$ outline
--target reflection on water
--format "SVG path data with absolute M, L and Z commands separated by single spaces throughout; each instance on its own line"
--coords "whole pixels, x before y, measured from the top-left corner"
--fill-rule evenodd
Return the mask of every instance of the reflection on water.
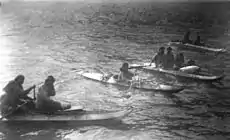
M 10 41 L 5 37 L 2 35 L 4 34 L 3 30 L 4 26 L 0 26 L 0 51 L 1 49 L 0 54 L 0 89 L 2 89 L 5 85 L 7 82 L 7 81 L 11 79 L 12 74 L 10 70 L 11 58 L 10 59 L 11 50 L 9 44 L 10 46 Z M 2 93 L 1 91 L 0 96 Z

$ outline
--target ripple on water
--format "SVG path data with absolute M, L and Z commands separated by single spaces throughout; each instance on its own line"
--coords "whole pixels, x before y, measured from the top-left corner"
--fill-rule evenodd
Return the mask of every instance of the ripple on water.
M 103 128 L 95 128 L 97 129 L 84 130 L 84 132 L 81 132 L 81 130 L 76 132 L 76 131 L 70 134 L 65 136 L 64 139 L 65 140 L 86 140 L 84 139 L 91 140 L 126 140 L 155 140 L 152 138 L 147 134 L 143 132 L 132 130 L 125 131 L 117 130 L 111 130 Z

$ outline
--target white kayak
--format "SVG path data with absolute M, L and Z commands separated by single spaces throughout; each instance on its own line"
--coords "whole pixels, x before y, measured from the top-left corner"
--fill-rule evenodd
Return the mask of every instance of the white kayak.
M 168 45 L 180 48 L 181 49 L 194 51 L 201 52 L 207 52 L 222 53 L 227 52 L 227 51 L 226 49 L 222 49 L 212 48 L 205 46 L 200 46 L 187 43 L 183 44 L 184 43 L 177 41 L 179 42 L 169 42 Z
M 224 78 L 224 76 L 223 74 L 218 76 L 203 75 L 188 73 L 188 71 L 190 72 L 197 69 L 199 67 L 189 67 L 185 68 L 186 70 L 187 71 L 183 71 L 183 67 L 182 70 L 176 71 L 178 70 L 167 70 L 160 68 L 156 68 L 155 64 L 153 62 L 150 67 L 150 63 L 145 63 L 142 65 L 138 64 L 134 64 L 130 65 L 130 68 L 139 69 L 143 70 L 147 72 L 153 73 L 157 72 L 158 73 L 168 74 L 172 75 L 176 77 L 180 77 L 190 79 L 196 80 L 209 82 L 213 82 L 218 81 Z
M 14 114 L 10 116 L 5 119 L 2 120 L 5 121 L 99 121 L 103 120 L 120 119 L 126 116 L 132 112 L 132 110 L 131 108 L 120 111 L 104 111 L 103 113 L 100 111 L 88 111 L 80 109 L 72 109 L 64 111 L 60 111 L 50 114 L 45 113 L 40 111 L 31 110 L 29 113 L 23 114 Z
M 82 72 L 78 72 L 78 74 L 86 78 L 97 81 L 104 83 L 115 85 L 127 87 L 131 87 L 130 86 L 131 83 L 125 82 L 119 82 L 117 81 L 118 75 L 111 75 L 107 76 L 100 73 L 91 72 L 87 72 L 81 71 Z M 182 91 L 184 88 L 180 86 L 174 86 L 161 84 L 155 85 L 146 84 L 144 81 L 138 80 L 136 83 L 134 80 L 132 87 L 132 88 L 144 90 L 153 91 L 160 91 L 165 92 L 176 93 Z

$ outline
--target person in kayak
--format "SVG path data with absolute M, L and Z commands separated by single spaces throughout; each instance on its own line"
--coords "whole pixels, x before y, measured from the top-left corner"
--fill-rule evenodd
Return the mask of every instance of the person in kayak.
M 25 78 L 23 75 L 17 75 L 15 79 L 9 82 L 3 89 L 4 93 L 5 92 L 1 98 L 1 105 L 0 110 L 1 108 L 1 113 L 4 115 L 9 113 L 18 107 L 18 105 L 20 105 L 26 102 L 29 102 L 34 100 L 26 95 L 29 94 L 32 89 L 35 89 L 36 86 L 34 85 L 29 88 L 25 90 L 23 89 L 23 85 Z M 21 108 L 18 110 L 24 111 L 25 108 Z
M 43 85 L 40 87 L 39 87 L 37 96 L 36 101 L 36 108 L 39 110 L 46 112 L 54 112 L 56 111 L 70 109 L 71 107 L 71 105 L 66 103 L 67 104 L 63 103 L 50 99 L 51 96 L 55 96 L 56 94 L 56 92 L 54 86 L 55 78 L 52 76 L 48 76 L 45 81 Z
M 164 55 L 165 48 L 164 47 L 160 47 L 158 52 L 152 59 L 150 65 L 150 67 L 152 63 L 156 63 L 155 64 L 157 68 L 160 67 L 164 67 L 165 63 L 165 53 Z
M 175 60 L 175 69 L 177 69 L 181 68 L 184 64 L 185 60 L 184 61 L 184 56 L 182 52 L 178 53 L 177 54 Z
M 200 35 L 198 34 L 197 33 L 197 38 L 195 42 L 194 41 L 194 45 L 203 46 L 204 46 L 204 43 L 201 43 Z
M 183 44 L 188 43 L 192 44 L 191 43 L 193 42 L 189 39 L 190 37 L 190 31 L 187 31 L 185 35 L 184 36 L 183 40 L 182 41 Z
M 118 76 L 118 81 L 129 81 L 133 79 L 131 78 L 135 75 L 127 69 L 129 69 L 129 64 L 127 63 L 123 63 L 121 69 L 120 67 L 120 72 Z
M 190 58 L 187 62 L 186 66 L 191 66 L 196 65 L 195 61 L 191 59 Z
M 173 68 L 175 62 L 174 61 L 174 56 L 172 50 L 171 46 L 170 48 L 169 46 L 167 49 L 167 54 L 165 56 L 165 64 L 164 68 L 167 69 L 173 69 Z

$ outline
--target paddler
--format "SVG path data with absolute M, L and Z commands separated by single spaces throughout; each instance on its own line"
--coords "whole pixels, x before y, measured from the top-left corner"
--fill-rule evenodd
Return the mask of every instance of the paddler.
M 157 68 L 160 67 L 164 67 L 165 63 L 165 53 L 164 55 L 165 48 L 164 47 L 160 47 L 158 52 L 152 59 L 150 65 L 153 63 L 155 63 L 155 64 Z
M 48 76 L 44 83 L 41 87 L 39 87 L 37 96 L 36 101 L 36 108 L 39 110 L 46 112 L 54 112 L 56 111 L 70 109 L 71 107 L 71 105 L 52 100 L 50 97 L 56 95 L 56 92 L 54 86 L 55 78 L 52 76 Z
M 189 39 L 190 37 L 190 31 L 187 31 L 185 35 L 184 36 L 183 40 L 182 41 L 183 44 L 187 43 L 191 44 L 193 42 Z
M 175 60 L 175 68 L 177 69 L 181 68 L 184 64 L 185 60 L 184 61 L 184 56 L 182 52 L 178 53 L 177 54 Z
M 129 64 L 127 63 L 123 63 L 121 69 L 120 67 L 120 72 L 118 77 L 118 81 L 129 81 L 133 79 L 131 78 L 135 75 L 127 69 L 129 69 Z
M 198 45 L 199 46 L 204 45 L 204 43 L 201 43 L 201 38 L 199 34 L 197 32 L 197 38 L 195 42 L 194 41 L 194 45 Z
M 186 66 L 192 66 L 196 65 L 195 61 L 191 59 L 190 58 L 187 62 Z
M 1 104 L 0 109 L 1 107 L 1 112 L 2 116 L 8 114 L 17 108 L 17 106 L 23 104 L 25 102 L 32 101 L 32 98 L 28 97 L 27 94 L 29 94 L 32 89 L 35 89 L 36 86 L 34 85 L 29 88 L 26 90 L 23 89 L 23 85 L 25 78 L 23 75 L 17 75 L 15 79 L 9 82 L 3 89 L 4 93 L 1 98 Z M 18 110 L 22 109 L 24 108 L 21 108 Z
M 174 56 L 172 50 L 172 49 L 173 48 L 169 47 L 167 49 L 167 54 L 165 56 L 165 64 L 164 68 L 167 69 L 173 69 L 174 63 Z

